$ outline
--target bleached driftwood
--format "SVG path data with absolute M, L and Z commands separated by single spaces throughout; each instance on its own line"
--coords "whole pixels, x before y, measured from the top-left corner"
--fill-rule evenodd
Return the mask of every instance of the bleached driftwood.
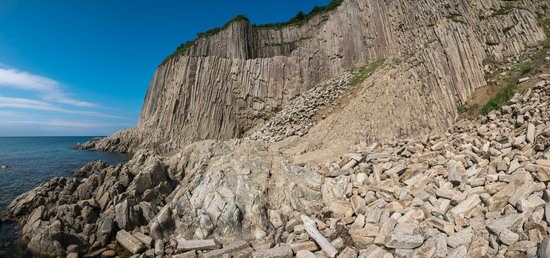
M 314 239 L 321 248 L 328 256 L 332 258 L 336 256 L 337 252 L 336 248 L 319 232 L 316 226 L 316 223 L 312 219 L 305 215 L 301 215 L 301 220 L 303 221 L 304 227 L 306 231 L 310 236 L 310 237 Z

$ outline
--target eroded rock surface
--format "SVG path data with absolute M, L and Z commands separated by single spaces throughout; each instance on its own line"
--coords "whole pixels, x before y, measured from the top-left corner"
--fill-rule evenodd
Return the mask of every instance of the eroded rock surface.
M 84 146 L 92 149 L 133 152 L 142 147 L 164 151 L 176 149 L 191 142 L 207 139 L 225 140 L 239 137 L 274 116 L 283 105 L 321 82 L 339 76 L 346 71 L 361 67 L 381 59 L 388 60 L 385 67 L 361 84 L 357 95 L 344 107 L 328 116 L 326 120 L 309 130 L 317 133 L 309 140 L 325 138 L 331 140 L 318 143 L 320 150 L 342 141 L 350 145 L 366 138 L 374 141 L 433 132 L 441 133 L 452 125 L 457 115 L 457 107 L 466 101 L 477 88 L 485 85 L 484 59 L 502 61 L 542 42 L 546 37 L 535 15 L 548 9 L 548 1 L 483 1 L 427 0 L 417 1 L 345 0 L 337 9 L 314 17 L 303 25 L 272 29 L 255 27 L 245 20 L 235 21 L 216 34 L 198 40 L 182 55 L 177 55 L 160 65 L 150 83 L 138 127 L 120 132 L 97 143 Z
M 19 222 L 30 249 L 37 254 L 61 256 L 80 252 L 93 256 L 111 256 L 121 246 L 139 257 L 165 256 L 170 257 L 293 257 L 329 256 L 348 257 L 505 257 L 548 253 L 550 157 L 550 84 L 543 80 L 523 95 L 517 94 L 502 109 L 477 120 L 456 121 L 458 105 L 470 97 L 475 89 L 485 84 L 483 60 L 511 58 L 546 39 L 534 13 L 545 10 L 546 1 L 516 1 L 511 8 L 506 1 L 405 1 L 345 0 L 337 9 L 315 17 L 304 25 L 275 29 L 259 29 L 240 19 L 213 36 L 199 39 L 182 55 L 173 57 L 158 68 L 148 91 L 139 126 L 81 146 L 79 148 L 134 153 L 128 164 L 109 166 L 102 162 L 91 162 L 76 173 L 74 178 L 55 178 L 12 201 L 6 217 Z M 382 60 L 384 64 L 357 79 L 353 74 Z
M 534 255 L 547 252 L 549 180 L 550 176 L 550 83 L 542 81 L 523 95 L 516 94 L 507 105 L 478 121 L 462 120 L 449 129 L 446 134 L 420 137 L 383 144 L 362 144 L 354 146 L 354 152 L 317 166 L 291 163 L 284 153 L 275 153 L 264 143 L 251 140 L 203 141 L 191 144 L 175 153 L 161 157 L 147 152 L 139 152 L 126 165 L 106 166 L 100 162 L 91 163 L 79 171 L 83 179 L 55 178 L 15 200 L 9 207 L 10 216 L 20 221 L 30 249 L 38 253 L 62 255 L 73 245 L 81 246 L 88 254 L 101 251 L 115 240 L 134 253 L 195 254 L 212 255 L 237 254 L 267 257 L 307 256 L 309 251 L 319 255 L 324 253 L 301 220 L 304 214 L 314 219 L 315 227 L 341 255 L 419 257 L 503 256 Z M 517 123 L 519 116 L 523 121 L 522 125 Z

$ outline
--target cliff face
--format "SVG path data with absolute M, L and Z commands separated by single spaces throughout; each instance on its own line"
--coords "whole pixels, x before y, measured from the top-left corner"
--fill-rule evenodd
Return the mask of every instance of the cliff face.
M 332 114 L 326 122 L 346 127 L 352 137 L 382 140 L 419 133 L 440 132 L 452 124 L 457 114 L 457 106 L 471 96 L 475 89 L 486 84 L 484 77 L 483 63 L 485 59 L 500 60 L 518 54 L 528 47 L 536 46 L 546 38 L 536 19 L 535 11 L 548 4 L 541 1 L 515 1 L 513 6 L 507 1 L 444 1 L 426 0 L 418 1 L 346 0 L 335 10 L 315 16 L 303 25 L 272 29 L 255 27 L 245 20 L 236 21 L 214 35 L 198 39 L 186 51 L 184 55 L 177 55 L 160 65 L 150 83 L 137 129 L 120 133 L 98 145 L 108 150 L 116 140 L 118 150 L 135 149 L 142 147 L 170 148 L 203 139 L 227 139 L 239 137 L 247 131 L 271 117 L 290 99 L 310 89 L 320 81 L 334 77 L 350 69 L 363 66 L 381 58 L 389 59 L 388 65 L 371 79 L 363 83 L 358 97 L 347 105 L 342 114 Z M 339 130 L 320 126 L 318 130 L 339 141 Z M 358 114 L 349 117 L 350 112 Z
M 479 87 L 485 85 L 485 60 L 505 61 L 533 51 L 548 57 L 549 50 L 525 51 L 547 39 L 535 15 L 550 9 L 550 1 L 448 0 L 345 0 L 337 9 L 314 17 L 305 24 L 275 29 L 258 28 L 243 20 L 233 22 L 217 33 L 197 40 L 183 53 L 167 60 L 156 70 L 146 97 L 139 125 L 96 142 L 87 143 L 83 148 L 135 153 L 127 164 L 110 166 L 95 161 L 76 173 L 86 178 L 55 178 L 12 201 L 6 216 L 19 222 L 31 250 L 39 254 L 63 256 L 81 245 L 92 258 L 105 251 L 114 239 L 133 253 L 167 255 L 214 248 L 213 239 L 225 248 L 202 255 L 209 258 L 235 252 L 234 244 L 244 248 L 242 254 L 260 258 L 285 249 L 289 257 L 300 248 L 318 249 L 298 221 L 304 214 L 315 218 L 321 232 L 345 257 L 368 256 L 469 257 L 534 255 L 537 250 L 547 256 L 549 239 L 541 240 L 548 230 L 544 217 L 544 203 L 550 178 L 550 82 L 542 80 L 522 95 L 516 94 L 504 107 L 475 122 L 464 120 L 451 127 L 457 117 L 457 108 Z
M 141 116 L 140 126 L 152 128 L 163 128 L 168 138 L 182 137 L 186 141 L 193 141 L 203 139 L 227 139 L 241 136 L 246 131 L 263 119 L 270 117 L 283 102 L 309 89 L 322 79 L 329 78 L 351 68 L 383 56 L 376 51 L 367 51 L 367 45 L 363 43 L 362 31 L 355 29 L 367 27 L 362 12 L 357 3 L 350 3 L 350 12 L 339 11 L 315 17 L 307 23 L 299 27 L 290 27 L 282 29 L 268 29 L 256 28 L 246 21 L 233 22 L 227 29 L 211 37 L 200 39 L 188 50 L 186 55 L 173 58 L 158 68 L 149 88 Z M 337 26 L 346 23 L 345 27 Z

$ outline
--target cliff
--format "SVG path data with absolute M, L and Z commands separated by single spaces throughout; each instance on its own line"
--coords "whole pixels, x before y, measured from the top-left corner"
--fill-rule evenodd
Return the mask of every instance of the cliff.
M 457 115 L 457 107 L 470 97 L 475 89 L 485 85 L 484 63 L 487 59 L 501 61 L 508 57 L 520 54 L 526 48 L 536 46 L 546 38 L 543 30 L 538 24 L 535 12 L 538 1 L 445 1 L 425 0 L 412 2 L 406 1 L 346 0 L 334 10 L 319 14 L 300 25 L 271 28 L 254 26 L 245 19 L 237 19 L 215 34 L 200 38 L 159 66 L 152 79 L 146 96 L 136 133 L 126 132 L 117 135 L 123 143 L 115 146 L 120 150 L 168 145 L 179 146 L 205 139 L 225 140 L 244 136 L 247 131 L 270 118 L 290 99 L 310 89 L 320 82 L 382 58 L 390 60 L 389 65 L 361 85 L 361 92 L 341 113 L 355 112 L 358 116 L 349 118 L 334 113 L 327 122 L 354 127 L 351 136 L 356 140 L 364 138 L 382 140 L 432 132 L 442 132 L 453 123 Z M 319 129 L 337 141 L 340 128 L 328 129 L 324 126 Z M 97 148 L 112 149 L 112 144 L 103 143 Z
M 225 254 L 259 257 L 288 257 L 303 251 L 334 257 L 336 253 L 320 249 L 321 242 L 334 247 L 342 257 L 437 257 L 531 256 L 550 253 L 548 231 L 547 183 L 550 179 L 550 133 L 549 125 L 550 75 L 528 70 L 541 78 L 510 99 L 504 100 L 503 107 L 480 119 L 457 122 L 458 108 L 487 83 L 486 75 L 510 72 L 520 56 L 537 57 L 549 72 L 550 62 L 547 37 L 549 1 L 451 0 L 344 0 L 337 8 L 319 13 L 300 23 L 281 26 L 255 26 L 242 17 L 181 47 L 158 67 L 148 89 L 138 126 L 81 146 L 80 148 L 134 153 L 129 163 L 110 167 L 100 162 L 89 164 L 77 174 L 85 178 L 55 178 L 14 200 L 5 215 L 23 225 L 23 234 L 34 253 L 62 255 L 73 252 L 72 245 L 79 245 L 91 257 L 114 252 L 111 243 L 114 239 L 127 250 L 143 256 L 186 254 L 217 258 Z M 496 64 L 507 68 L 494 70 L 487 64 Z M 310 224 L 304 216 L 315 218 Z

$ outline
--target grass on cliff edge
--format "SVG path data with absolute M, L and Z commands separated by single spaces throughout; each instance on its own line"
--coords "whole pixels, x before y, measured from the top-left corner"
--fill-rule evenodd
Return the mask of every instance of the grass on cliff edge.
M 512 83 L 500 89 L 495 96 L 485 104 L 482 108 L 480 113 L 483 115 L 487 115 L 492 111 L 498 109 L 507 103 L 510 98 L 514 95 L 514 93 L 517 89 L 517 84 L 513 83 Z
M 471 114 L 479 112 L 482 115 L 488 115 L 491 111 L 499 109 L 508 102 L 508 101 L 520 87 L 517 83 L 520 78 L 526 76 L 537 68 L 543 66 L 546 57 L 550 48 L 550 18 L 538 15 L 538 21 L 544 30 L 547 37 L 545 41 L 541 42 L 540 48 L 536 50 L 531 59 L 528 59 L 513 66 L 512 69 L 507 72 L 501 80 L 505 86 L 497 89 L 497 90 L 488 101 L 482 104 L 481 109 L 477 103 L 470 105 L 462 105 L 458 107 L 458 112 L 463 114 L 467 112 Z
M 488 115 L 491 111 L 499 109 L 508 102 L 508 101 L 514 94 L 518 89 L 518 85 L 517 83 L 520 78 L 526 76 L 537 67 L 543 64 L 546 53 L 545 51 L 538 51 L 535 55 L 533 60 L 526 60 L 522 62 L 517 64 L 510 70 L 506 74 L 504 80 L 506 86 L 499 88 L 492 98 L 481 107 L 480 114 L 484 115 Z
M 358 84 L 362 82 L 367 78 L 372 75 L 372 73 L 378 69 L 385 61 L 385 59 L 379 59 L 375 61 L 366 65 L 355 69 L 351 72 L 353 77 L 351 79 L 350 83 L 352 86 L 356 86 Z
M 288 21 L 279 23 L 262 24 L 258 25 L 254 24 L 253 27 L 260 29 L 280 29 L 289 26 L 301 26 L 315 16 L 335 9 L 342 4 L 343 0 L 333 0 L 325 6 L 315 6 L 310 12 L 306 14 L 300 11 L 292 18 Z M 221 27 L 214 28 L 207 31 L 198 33 L 196 38 L 188 41 L 184 43 L 177 47 L 175 51 L 164 59 L 161 65 L 165 63 L 172 58 L 177 56 L 181 54 L 185 54 L 186 50 L 188 49 L 199 39 L 211 36 L 225 29 L 234 22 L 244 20 L 249 21 L 247 17 L 239 14 L 234 18 L 229 21 Z

